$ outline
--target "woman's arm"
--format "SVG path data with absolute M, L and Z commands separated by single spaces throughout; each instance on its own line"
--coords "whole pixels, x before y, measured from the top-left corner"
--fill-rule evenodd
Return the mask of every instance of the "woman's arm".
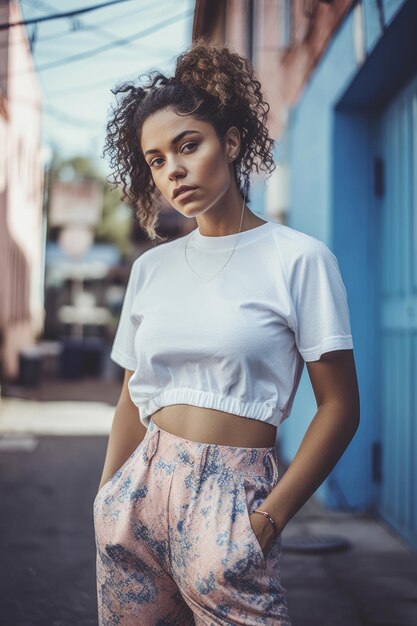
M 278 532 L 282 531 L 287 523 L 311 496 L 329 474 L 346 449 L 358 428 L 360 419 L 360 405 L 358 385 L 354 360 L 353 350 L 339 350 L 323 354 L 319 361 L 306 362 L 318 409 L 309 426 L 294 458 L 281 479 L 259 508 L 270 513 L 276 524 Z M 266 546 L 274 537 L 272 524 L 263 516 L 251 513 L 251 518 L 262 546 Z
M 144 437 L 147 430 L 140 421 L 139 411 L 137 406 L 131 400 L 128 388 L 128 382 L 134 371 L 126 369 L 121 393 L 117 404 L 109 437 L 103 471 L 99 487 L 99 490 L 124 463 L 137 447 Z

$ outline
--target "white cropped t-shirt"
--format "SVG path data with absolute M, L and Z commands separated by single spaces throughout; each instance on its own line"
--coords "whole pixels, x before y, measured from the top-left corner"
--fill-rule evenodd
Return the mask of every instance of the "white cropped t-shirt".
M 290 413 L 305 361 L 316 361 L 325 352 L 353 348 L 347 294 L 336 257 L 323 242 L 311 236 L 262 216 L 266 223 L 239 234 L 235 251 L 228 262 L 237 234 L 218 236 L 201 235 L 198 227 L 186 235 L 148 249 L 133 262 L 110 357 L 121 366 L 134 371 L 128 384 L 132 401 L 138 408 L 141 421 L 147 428 L 151 414 L 166 405 L 185 404 L 216 409 L 278 426 Z M 211 280 L 201 279 L 212 275 L 226 263 L 225 267 Z M 193 272 L 185 260 L 184 247 L 188 240 L 187 257 Z

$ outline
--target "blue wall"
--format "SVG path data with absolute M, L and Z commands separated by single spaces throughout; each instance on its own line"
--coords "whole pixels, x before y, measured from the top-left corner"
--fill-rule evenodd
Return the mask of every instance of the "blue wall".
M 265 203 L 265 184 L 264 179 L 259 176 L 253 175 L 251 177 L 251 183 L 249 195 L 251 201 L 246 202 L 251 210 L 251 211 L 260 216 L 265 213 L 264 209 Z
M 288 226 L 312 235 L 323 241 L 337 256 L 348 295 L 356 365 L 361 399 L 361 424 L 354 438 L 332 473 L 316 492 L 316 496 L 330 508 L 372 508 L 376 499 L 375 487 L 372 481 L 372 447 L 378 432 L 378 385 L 375 363 L 377 357 L 375 323 L 375 279 L 376 267 L 375 242 L 372 237 L 374 220 L 372 197 L 373 177 L 372 145 L 373 115 L 379 94 L 382 98 L 384 84 L 391 80 L 383 59 L 389 50 L 392 63 L 402 43 L 399 35 L 389 37 L 390 26 L 384 35 L 380 35 L 379 18 L 374 0 L 364 0 L 366 59 L 363 65 L 356 60 L 354 45 L 354 12 L 350 10 L 309 79 L 297 104 L 290 112 L 289 135 L 290 204 L 288 218 Z M 305 366 L 291 416 L 281 425 L 278 436 L 281 459 L 286 464 L 291 462 L 316 411 L 316 404 L 307 370 Z M 410 1 L 384 1 L 385 21 L 388 25 Z

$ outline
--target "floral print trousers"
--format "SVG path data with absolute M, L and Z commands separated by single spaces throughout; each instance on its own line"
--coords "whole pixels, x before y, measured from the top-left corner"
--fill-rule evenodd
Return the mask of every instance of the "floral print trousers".
M 285 589 L 282 585 L 280 572 L 281 534 L 277 538 L 265 557 L 251 525 L 249 516 L 252 510 L 260 505 L 278 481 L 278 467 L 275 448 L 243 448 L 196 442 L 172 434 L 160 428 L 151 418 L 145 437 L 124 464 L 98 492 L 93 505 L 96 548 L 97 595 L 99 626 L 112 626 L 263 625 L 291 626 Z

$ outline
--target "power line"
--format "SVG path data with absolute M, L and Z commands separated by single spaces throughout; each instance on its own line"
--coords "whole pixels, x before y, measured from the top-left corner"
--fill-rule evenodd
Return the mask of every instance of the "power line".
M 119 46 L 125 45 L 130 42 L 153 33 L 156 31 L 183 19 L 192 16 L 195 11 L 189 11 L 172 18 L 165 20 L 153 26 L 138 32 L 128 37 L 114 40 L 108 44 L 105 44 L 96 48 L 45 64 L 36 67 L 36 73 L 51 69 L 91 57 Z M 30 70 L 23 70 L 20 72 L 15 72 L 14 75 L 18 75 L 30 73 Z M 7 74 L 4 74 L 0 77 L 5 78 Z
M 107 41 L 117 36 L 114 32 L 109 31 L 101 26 L 103 25 L 95 23 L 93 25 L 81 19 L 78 19 L 75 24 L 73 21 L 73 27 L 70 32 L 77 32 L 92 31 L 92 34 L 101 39 Z M 47 11 L 54 10 L 54 7 L 47 2 L 42 0 L 38 0 L 35 7 L 38 11 L 43 9 Z M 148 8 L 155 8 L 155 5 L 149 5 L 146 7 L 141 7 L 140 13 L 143 14 Z M 43 40 L 38 38 L 37 43 Z M 137 8 L 133 14 L 137 13 L 138 9 Z M 110 22 L 107 19 L 105 23 Z M 113 23 L 114 19 L 110 21 Z M 62 40 L 62 35 L 60 37 Z
M 136 72 L 131 72 L 132 78 L 126 77 L 119 75 L 98 81 L 75 85 L 53 92 L 49 94 L 51 98 L 61 97 L 75 92 L 82 91 L 83 93 L 87 91 L 93 91 L 101 87 L 108 87 L 110 90 L 110 84 L 133 81 L 138 75 L 140 71 L 139 68 Z M 158 68 L 162 71 L 168 71 L 170 66 L 167 64 L 161 65 L 159 61 Z M 174 52 L 171 56 L 175 56 Z M 147 66 L 144 71 L 149 68 Z
M 116 4 L 126 2 L 132 0 L 110 0 L 109 2 L 103 3 L 89 7 L 84 8 L 66 12 L 53 14 L 39 17 L 12 23 L 4 23 L 0 24 L 0 30 L 6 30 L 14 27 L 21 26 L 25 26 L 38 23 L 56 19 L 60 19 L 68 17 L 71 17 L 103 8 Z
M 107 42 L 111 38 L 116 37 L 115 33 L 109 31 L 95 24 L 91 29 L 94 35 L 102 39 L 104 38 Z M 38 10 L 45 10 L 47 11 L 54 10 L 54 7 L 48 3 L 42 0 L 38 0 L 34 8 Z M 84 31 L 86 24 L 81 18 L 73 22 L 73 32 L 79 30 Z M 31 50 L 33 54 L 33 38 L 30 42 Z M 37 44 L 37 40 L 38 41 L 35 35 L 34 39 Z M 35 25 L 35 29 L 38 27 Z
M 113 41 L 113 36 L 107 38 L 106 45 L 91 49 L 85 52 L 56 60 L 53 64 L 45 64 L 47 65 L 62 66 L 75 61 L 118 47 L 142 38 L 145 40 L 138 45 L 146 46 L 146 36 L 173 23 L 193 15 L 193 11 L 191 9 L 189 12 L 175 16 L 151 27 L 145 29 L 131 36 L 119 37 Z M 96 119 L 90 119 L 74 117 L 71 113 L 67 114 L 65 111 L 50 104 L 50 99 L 42 84 L 41 76 L 39 76 L 40 84 L 44 92 L 47 103 L 41 106 L 41 111 L 47 116 L 56 120 L 64 126 L 69 125 L 75 128 L 83 129 L 82 133 L 88 136 L 93 135 L 101 138 L 105 130 L 106 122 L 103 117 L 102 123 Z M 109 20 L 97 22 L 93 15 L 91 26 L 88 22 L 88 18 L 76 21 L 83 24 L 79 32 L 90 30 L 96 31 L 104 29 L 96 28 L 103 24 L 108 23 Z M 156 5 L 151 5 L 143 6 L 141 2 L 139 7 L 130 14 L 137 14 L 150 13 L 154 6 L 157 8 Z M 85 87 L 79 86 L 83 91 L 97 88 L 98 83 L 89 82 Z M 171 7 L 164 7 L 158 6 L 159 14 L 162 18 Z M 64 32 L 56 35 L 55 37 L 61 37 L 78 31 L 73 30 L 69 32 Z M 45 13 L 47 8 L 47 2 L 41 0 L 37 5 L 43 6 Z M 112 22 L 121 18 L 125 19 L 129 19 L 129 15 L 116 16 Z M 111 87 L 110 81 L 114 80 L 122 81 L 120 75 L 113 79 L 109 79 L 108 86 Z M 38 42 L 47 40 L 53 37 L 38 38 Z M 42 71 L 50 68 L 43 65 L 38 70 Z M 24 71 L 16 71 L 15 74 L 22 74 L 27 73 Z M 73 87 L 72 92 L 80 88 L 78 87 Z M 108 5 L 113 3 L 107 2 L 104 6 Z M 167 56 L 169 51 L 165 48 Z M 99 81 L 103 85 L 105 81 Z M 35 8 L 34 3 L 31 8 Z M 58 14 L 63 16 L 68 14 Z M 160 46 L 158 51 L 161 52 Z M 155 37 L 152 41 L 156 41 Z M 138 70 L 135 73 L 137 76 Z M 130 80 L 126 78 L 123 80 Z
M 72 28 L 66 32 L 57 32 L 51 35 L 43 37 L 37 37 L 36 44 L 59 40 L 58 44 L 62 42 L 62 38 L 75 33 L 86 33 L 97 30 L 101 26 L 121 20 L 129 19 L 133 16 L 139 14 L 141 16 L 146 13 L 151 9 L 155 9 L 155 5 L 150 3 L 149 5 L 140 7 L 131 12 L 115 16 L 113 18 L 104 20 L 90 24 L 87 22 L 82 22 L 82 28 L 75 30 Z M 7 41 L 0 43 L 0 48 L 8 48 L 12 45 L 21 45 L 26 43 L 27 38 L 24 33 L 22 39 L 16 39 L 11 42 Z M 24 4 L 28 4 L 30 7 L 30 2 L 24 0 Z M 47 6 L 45 2 L 37 3 L 37 5 L 41 4 Z
M 111 42 L 84 52 L 79 53 L 65 58 L 38 66 L 37 67 L 37 72 L 43 71 L 91 57 L 119 46 L 125 45 L 142 37 L 144 37 L 154 32 L 183 19 L 192 16 L 194 12 L 193 11 L 189 11 L 172 18 L 170 18 L 136 33 L 128 37 L 116 39 Z
M 155 4 L 152 3 L 148 5 L 136 8 L 134 11 L 121 15 L 113 16 L 112 18 L 100 21 L 100 22 L 95 21 L 93 25 L 88 23 L 84 22 L 83 31 L 93 30 L 94 29 L 110 23 L 112 24 L 117 21 L 131 18 L 133 15 L 146 13 L 151 9 L 155 9 Z M 72 34 L 78 31 L 71 30 L 66 33 L 55 33 L 47 37 L 39 38 L 38 42 L 39 41 L 44 42 L 57 39 L 69 34 Z

